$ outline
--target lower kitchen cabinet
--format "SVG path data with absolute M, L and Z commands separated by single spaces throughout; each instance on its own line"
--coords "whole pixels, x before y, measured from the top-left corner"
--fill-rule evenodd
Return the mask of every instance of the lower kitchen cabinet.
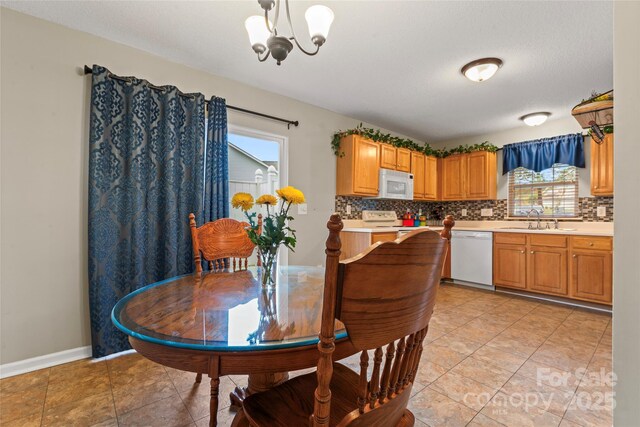
M 610 249 L 611 239 L 593 238 L 589 239 L 590 247 L 596 249 L 583 249 L 583 244 L 585 239 L 580 240 L 572 238 L 570 266 L 570 282 L 569 293 L 572 298 L 599 303 L 612 304 L 612 250 Z
M 567 270 L 567 249 L 536 246 L 531 246 L 528 256 L 529 261 L 529 265 L 527 281 L 529 290 L 538 292 L 566 296 L 568 291 Z
M 495 285 L 532 292 L 566 297 L 604 304 L 612 304 L 612 237 L 577 236 L 517 233 L 494 233 L 494 247 L 493 276 Z
M 502 244 L 494 244 L 493 269 L 493 278 L 495 285 L 519 289 L 526 289 L 526 246 L 522 246 Z

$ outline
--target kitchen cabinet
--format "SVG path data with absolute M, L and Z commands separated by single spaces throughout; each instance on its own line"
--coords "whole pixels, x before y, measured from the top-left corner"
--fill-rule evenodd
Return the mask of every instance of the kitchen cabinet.
M 396 165 L 396 170 L 406 172 L 411 172 L 411 157 L 412 151 L 408 149 L 404 148 L 397 148 Z
M 439 189 L 438 170 L 438 158 L 431 156 L 425 156 L 425 179 L 424 200 L 438 200 L 439 194 L 438 187 Z
M 497 195 L 497 183 L 496 154 L 491 152 L 483 151 L 479 151 L 465 154 L 466 160 L 465 171 L 466 175 L 465 184 L 465 200 L 481 200 L 496 199 Z
M 493 280 L 495 285 L 519 289 L 526 289 L 526 246 L 514 245 L 494 244 L 493 273 Z
M 461 200 L 465 199 L 464 182 L 465 157 L 461 153 L 456 155 L 452 155 L 442 159 L 442 172 L 441 176 L 442 182 L 442 200 Z
M 493 280 L 495 285 L 519 289 L 526 289 L 526 253 L 527 249 L 526 244 L 526 235 L 518 233 L 494 233 L 493 270 Z
M 357 135 L 350 135 L 342 138 L 340 149 L 345 155 L 337 157 L 337 168 L 336 191 L 336 195 L 375 196 L 378 194 L 379 184 L 380 144 Z
M 547 294 L 563 295 L 567 296 L 567 249 L 539 246 L 531 246 L 528 254 L 527 283 L 529 290 Z
M 493 278 L 496 286 L 518 289 L 532 292 L 566 297 L 604 304 L 612 304 L 612 238 L 606 237 L 557 235 L 526 233 L 494 233 L 494 264 Z
M 447 157 L 442 160 L 442 171 L 441 175 L 442 183 L 442 200 L 484 200 L 495 199 L 497 196 L 497 186 L 496 157 L 495 153 L 482 151 L 463 154 L 457 154 Z
M 598 196 L 613 196 L 613 159 L 614 151 L 613 146 L 614 138 L 613 134 L 606 134 L 601 144 L 597 144 L 592 137 L 591 142 L 591 159 L 590 163 L 591 169 L 591 194 Z
M 437 200 L 439 195 L 438 188 L 438 159 L 432 156 L 426 156 L 420 153 L 411 152 L 411 172 L 414 176 L 414 199 L 419 200 Z
M 425 157 L 423 154 L 415 152 L 411 152 L 411 172 L 413 175 L 413 187 L 414 199 L 421 200 L 425 199 Z
M 612 304 L 612 239 L 608 237 L 596 237 L 580 236 L 571 238 L 570 278 L 569 297 L 592 302 L 608 304 Z
M 411 172 L 411 157 L 412 151 L 405 148 L 399 148 L 386 144 L 380 144 L 380 167 L 383 168 L 407 172 Z
M 395 170 L 396 168 L 397 148 L 393 146 L 386 144 L 381 144 L 380 147 L 381 151 L 380 152 L 380 167 Z

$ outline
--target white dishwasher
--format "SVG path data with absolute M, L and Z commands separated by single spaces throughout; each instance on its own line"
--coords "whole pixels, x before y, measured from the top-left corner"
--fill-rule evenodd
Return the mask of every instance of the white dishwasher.
M 472 286 L 489 289 L 495 289 L 492 280 L 492 257 L 493 251 L 492 236 L 492 232 L 464 231 L 459 231 L 453 230 L 451 241 L 451 273 L 452 279 L 457 282 L 459 281 Z

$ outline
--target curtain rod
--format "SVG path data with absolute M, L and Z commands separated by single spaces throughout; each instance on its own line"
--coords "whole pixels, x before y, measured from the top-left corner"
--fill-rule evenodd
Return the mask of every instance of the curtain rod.
M 287 124 L 287 127 L 289 130 L 291 125 L 298 127 L 299 125 L 299 121 L 294 121 L 250 110 L 243 108 L 230 105 L 226 105 L 226 108 L 236 111 L 261 117 L 273 120 L 282 122 Z M 92 68 L 84 64 L 84 75 L 92 74 Z M 128 79 L 112 75 L 109 76 L 119 80 L 128 81 Z M 156 86 L 150 84 L 149 87 L 153 89 L 160 90 L 164 88 Z M 181 94 L 181 96 L 189 96 L 187 95 Z M 205 103 L 205 108 L 207 105 Z

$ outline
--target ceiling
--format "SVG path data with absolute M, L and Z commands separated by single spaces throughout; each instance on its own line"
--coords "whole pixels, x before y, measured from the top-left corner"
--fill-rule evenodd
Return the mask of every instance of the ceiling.
M 3 6 L 147 51 L 165 58 L 334 111 L 416 138 L 432 142 L 513 128 L 524 125 L 517 118 L 533 111 L 549 111 L 555 119 L 569 117 L 571 108 L 593 90 L 604 91 L 613 87 L 613 29 L 612 2 L 588 1 L 583 2 L 427 1 L 291 1 L 292 17 L 297 34 L 305 46 L 311 47 L 303 15 L 309 4 L 322 3 L 332 8 L 336 17 L 327 41 L 316 57 L 308 57 L 295 49 L 279 68 L 271 58 L 265 63 L 257 62 L 243 25 L 246 17 L 262 11 L 255 0 L 241 1 L 90 1 L 44 1 L 2 2 Z M 482 83 L 469 82 L 459 73 L 460 68 L 470 60 L 497 55 L 505 64 L 492 79 Z M 281 20 L 281 33 L 286 31 Z

